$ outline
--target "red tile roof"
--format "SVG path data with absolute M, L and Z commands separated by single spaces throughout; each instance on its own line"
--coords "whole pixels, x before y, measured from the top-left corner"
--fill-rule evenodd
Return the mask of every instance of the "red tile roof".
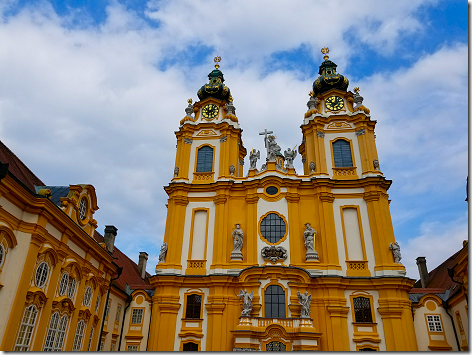
M 458 255 L 459 251 L 458 251 L 447 259 L 441 264 L 437 267 L 428 273 L 429 275 L 429 282 L 426 289 L 448 289 L 452 287 L 455 283 L 451 279 L 448 274 L 447 269 L 452 267 L 456 264 L 455 257 Z M 414 284 L 414 288 L 421 288 L 421 280 L 419 280 Z
M 25 165 L 2 141 L 0 141 L 0 163 L 9 163 L 9 171 L 28 188 L 31 192 L 35 193 L 35 189 L 34 186 L 42 186 L 46 185 Z

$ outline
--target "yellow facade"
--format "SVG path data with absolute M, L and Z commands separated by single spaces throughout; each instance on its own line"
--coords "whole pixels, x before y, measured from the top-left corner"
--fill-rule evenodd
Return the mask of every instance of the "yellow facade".
M 227 351 L 244 349 L 267 350 L 274 347 L 291 350 L 352 351 L 367 348 L 378 350 L 405 351 L 417 350 L 415 334 L 408 292 L 414 281 L 406 278 L 404 265 L 395 262 L 389 246 L 395 241 L 389 208 L 387 191 L 391 183 L 380 171 L 374 137 L 375 121 L 370 118 L 370 111 L 362 105 L 353 105 L 357 94 L 334 88 L 314 96 L 316 102 L 302 120 L 302 143 L 298 150 L 302 158 L 304 170 L 301 175 L 281 164 L 282 158 L 266 162 L 265 170 L 250 169 L 244 177 L 241 161 L 245 156 L 240 125 L 245 121 L 228 112 L 230 101 L 214 96 L 203 97 L 193 105 L 194 116 L 188 115 L 180 121 L 174 178 L 165 189 L 169 197 L 164 242 L 168 244 L 165 259 L 156 266 L 156 275 L 149 279 L 153 287 L 151 329 L 147 351 L 189 350 L 212 351 Z M 261 226 L 270 214 L 286 227 L 277 240 L 266 240 Z M 345 141 L 351 152 L 352 166 L 337 167 L 333 149 L 337 140 Z M 313 245 L 319 257 L 307 259 L 304 235 L 306 222 L 316 231 Z M 242 259 L 231 258 L 234 245 L 232 234 L 237 224 L 243 231 Z M 238 295 L 243 290 L 253 294 L 251 313 L 241 317 L 243 307 Z M 210 147 L 211 170 L 197 171 L 203 146 Z M 298 300 L 297 291 L 311 295 L 309 318 L 301 317 L 302 307 Z M 264 247 L 286 249 L 286 257 L 272 260 L 260 254 Z M 274 298 L 268 295 L 269 290 L 280 292 L 280 317 L 273 317 Z M 343 108 L 334 112 L 327 107 L 325 101 L 334 96 L 341 98 Z M 202 116 L 202 108 L 216 104 L 218 113 L 209 119 Z M 193 313 L 195 299 L 199 300 L 200 314 Z M 364 321 L 359 321 L 359 312 L 371 312 Z M 366 302 L 362 311 L 356 308 L 359 301 Z

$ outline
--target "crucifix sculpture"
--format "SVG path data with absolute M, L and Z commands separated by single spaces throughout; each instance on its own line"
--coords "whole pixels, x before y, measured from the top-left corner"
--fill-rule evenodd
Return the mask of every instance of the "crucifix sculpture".
M 258 134 L 260 135 L 264 135 L 264 139 L 265 147 L 268 148 L 267 139 L 268 139 L 268 135 L 273 133 L 273 131 L 267 131 L 267 129 L 265 129 L 265 131 Z

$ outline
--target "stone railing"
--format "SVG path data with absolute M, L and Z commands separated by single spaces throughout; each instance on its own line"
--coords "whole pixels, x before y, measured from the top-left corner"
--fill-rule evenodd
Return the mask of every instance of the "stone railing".
M 194 172 L 193 175 L 193 183 L 204 183 L 213 182 L 214 180 L 214 172 Z
M 188 260 L 187 263 L 187 269 L 206 269 L 206 260 Z
M 368 270 L 367 263 L 367 261 L 346 261 L 348 270 L 359 271 Z
M 356 171 L 356 167 L 333 167 L 333 178 L 336 179 L 354 179 L 358 178 Z

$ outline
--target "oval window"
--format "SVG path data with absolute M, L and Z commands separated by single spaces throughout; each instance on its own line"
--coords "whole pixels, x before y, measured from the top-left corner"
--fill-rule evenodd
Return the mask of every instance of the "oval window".
M 269 195 L 276 195 L 278 192 L 279 191 L 277 187 L 273 186 L 270 186 L 266 188 L 266 193 Z
M 270 213 L 260 222 L 260 230 L 262 237 L 270 243 L 276 243 L 280 241 L 285 235 L 286 231 L 286 227 L 285 222 L 278 214 L 274 213 Z

